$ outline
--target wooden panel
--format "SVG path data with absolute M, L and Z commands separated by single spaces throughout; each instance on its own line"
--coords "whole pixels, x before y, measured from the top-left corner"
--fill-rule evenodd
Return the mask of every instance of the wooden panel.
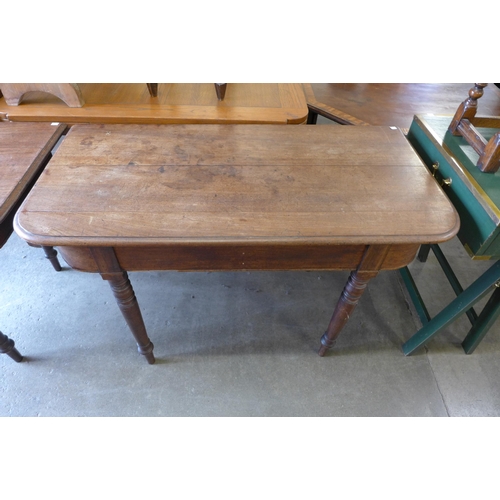
M 69 164 L 76 168 L 85 165 L 113 165 L 117 166 L 152 165 L 231 165 L 238 166 L 261 165 L 294 165 L 307 166 L 311 165 L 360 166 L 421 166 L 420 162 L 400 131 L 388 128 L 365 127 L 361 133 L 345 126 L 331 131 L 330 126 L 304 127 L 292 134 L 286 128 L 278 126 L 237 126 L 215 125 L 209 127 L 188 125 L 163 126 L 119 125 L 79 126 L 72 127 L 58 153 L 51 162 L 51 166 Z
M 29 184 L 39 172 L 50 155 L 51 150 L 66 128 L 65 126 L 52 126 L 48 124 L 17 124 L 5 122 L 0 122 L 0 223 L 5 219 Z
M 88 84 L 78 84 L 85 102 L 82 108 L 69 108 L 57 98 L 40 92 L 27 94 L 20 106 L 12 107 L 6 104 L 4 98 L 0 99 L 0 114 L 6 114 L 11 121 L 59 121 L 69 123 L 261 123 L 285 124 L 290 123 L 305 123 L 308 111 L 306 100 L 300 84 L 281 84 L 269 83 L 255 84 L 235 83 L 229 84 L 224 101 L 218 101 L 213 83 L 201 84 L 159 84 L 157 97 L 151 97 L 146 84 Z
M 143 247 L 131 246 L 116 247 L 115 252 L 122 268 L 131 271 L 160 270 L 195 271 L 282 270 L 354 270 L 363 256 L 366 246 L 362 245 L 321 246 L 309 244 L 293 245 L 264 245 L 184 244 L 180 244 L 160 247 L 156 246 Z M 86 247 L 60 247 L 59 251 L 69 265 L 76 270 L 91 272 L 99 272 L 90 249 Z M 418 243 L 415 245 L 393 245 L 382 265 L 382 269 L 397 269 L 406 265 L 412 261 L 419 247 Z
M 45 92 L 57 97 L 63 101 L 68 107 L 81 107 L 84 103 L 79 87 L 75 84 L 68 83 L 64 84 L 44 83 L 1 83 L 2 92 L 6 103 L 11 106 L 18 106 L 25 96 L 32 92 Z
M 77 244 L 112 246 L 129 242 L 135 245 L 210 241 L 294 243 L 313 239 L 316 244 L 362 244 L 438 242 L 448 239 L 457 231 L 459 222 L 455 211 L 400 132 L 387 127 L 371 128 L 316 126 L 301 127 L 251 126 L 167 126 L 82 126 L 74 126 L 21 209 L 18 224 L 20 233 L 33 243 L 48 245 Z

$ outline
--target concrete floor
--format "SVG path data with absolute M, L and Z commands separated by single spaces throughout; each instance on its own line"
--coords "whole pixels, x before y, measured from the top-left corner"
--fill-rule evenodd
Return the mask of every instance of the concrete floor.
M 40 249 L 30 248 L 15 233 L 1 251 L 0 294 L 0 329 L 13 339 L 26 360 L 18 364 L 5 355 L 0 355 L 0 416 L 441 416 L 500 416 L 500 324 L 496 324 L 472 355 L 465 355 L 460 345 L 469 328 L 468 319 L 462 317 L 411 357 L 403 356 L 400 345 L 417 330 L 417 322 L 405 300 L 398 272 L 384 272 L 372 281 L 333 351 L 322 359 L 317 354 L 320 340 L 349 273 L 337 272 L 286 272 L 192 273 L 158 272 L 129 273 L 151 338 L 155 345 L 156 364 L 151 366 L 137 353 L 134 340 L 120 313 L 107 283 L 97 275 L 77 272 L 66 267 L 56 274 Z M 432 316 L 455 297 L 432 253 L 427 263 L 414 262 L 410 267 Z M 456 238 L 442 247 L 465 288 L 489 266 L 489 262 L 471 261 Z
M 1 330 L 12 338 L 26 359 L 18 364 L 5 355 L 0 356 L 0 416 L 500 416 L 500 328 L 496 324 L 472 355 L 464 355 L 460 343 L 469 328 L 466 318 L 459 320 L 429 343 L 428 347 L 407 358 L 401 353 L 401 345 L 418 328 L 404 298 L 397 272 L 384 272 L 372 281 L 332 353 L 321 359 L 315 352 L 348 274 L 341 272 L 270 272 L 206 273 L 147 272 L 130 274 L 157 357 L 157 364 L 149 366 L 138 352 L 106 282 L 97 275 L 78 272 L 65 267 L 57 274 L 39 249 L 28 247 L 15 233 L 1 251 L 0 300 Z M 426 264 L 415 262 L 411 267 L 432 315 L 454 295 L 431 254 Z M 465 286 L 490 264 L 470 260 L 456 239 L 442 247 Z

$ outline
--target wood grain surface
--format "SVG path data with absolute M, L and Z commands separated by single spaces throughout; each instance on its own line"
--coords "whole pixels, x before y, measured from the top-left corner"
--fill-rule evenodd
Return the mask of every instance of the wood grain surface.
M 4 98 L 0 98 L 0 115 L 12 121 L 58 121 L 70 124 L 75 123 L 259 123 L 293 124 L 306 122 L 308 112 L 307 105 L 301 84 L 259 83 L 254 84 L 236 83 L 230 84 L 223 101 L 218 100 L 213 83 L 200 84 L 184 83 L 159 83 L 157 97 L 151 97 L 147 84 L 87 83 L 78 84 L 84 104 L 81 108 L 69 108 L 58 98 L 49 94 L 38 92 L 27 93 L 19 106 L 8 106 Z
M 47 245 L 127 246 L 207 243 L 251 244 L 257 242 L 286 244 L 401 244 L 445 241 L 456 233 L 459 222 L 456 212 L 399 130 L 386 127 L 349 127 L 311 126 L 297 127 L 229 125 L 155 125 L 75 125 L 70 131 L 22 207 L 17 222 L 17 231 L 31 243 Z
M 28 184 L 38 172 L 42 163 L 47 157 L 66 127 L 62 126 L 53 126 L 47 123 L 16 123 L 0 122 L 0 224 L 18 200 Z

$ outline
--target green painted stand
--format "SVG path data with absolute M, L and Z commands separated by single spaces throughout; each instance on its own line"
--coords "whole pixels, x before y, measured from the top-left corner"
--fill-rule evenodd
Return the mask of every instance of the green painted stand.
M 435 317 L 431 319 L 409 270 L 405 268 L 400 271 L 412 302 L 423 326 L 403 346 L 404 355 L 411 354 L 460 316 L 464 312 L 473 326 L 462 343 L 465 353 L 471 354 L 500 315 L 500 289 L 495 287 L 500 280 L 500 174 L 483 173 L 477 167 L 478 153 L 463 137 L 455 136 L 448 130 L 452 116 L 414 116 L 407 138 L 437 181 L 441 184 L 460 215 L 461 225 L 458 237 L 472 258 L 490 259 L 496 262 L 471 285 L 464 290 L 438 245 L 422 245 L 417 258 L 424 263 L 431 248 L 457 297 Z M 473 305 L 493 291 L 492 295 L 480 315 L 473 309 Z M 498 130 L 481 127 L 481 131 L 489 141 Z
M 473 283 L 469 287 L 458 294 L 454 300 L 432 319 L 423 322 L 424 326 L 409 339 L 402 347 L 404 354 L 409 355 L 422 346 L 462 314 L 470 310 L 472 306 L 493 290 L 495 290 L 490 299 L 479 316 L 473 321 L 473 325 L 462 344 L 465 352 L 471 354 L 500 314 L 500 290 L 497 286 L 500 279 L 500 261 L 497 261 Z M 408 281 L 409 270 L 405 269 L 401 274 L 409 291 L 412 286 Z M 416 299 L 415 293 L 412 298 L 416 308 L 426 312 L 425 306 Z M 419 314 L 421 320 L 426 317 Z

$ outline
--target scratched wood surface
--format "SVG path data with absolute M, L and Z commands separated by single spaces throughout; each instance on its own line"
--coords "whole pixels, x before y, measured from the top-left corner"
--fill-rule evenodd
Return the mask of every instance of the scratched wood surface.
M 449 239 L 457 232 L 459 221 L 455 211 L 399 130 L 386 127 L 354 127 L 308 126 L 298 127 L 230 125 L 162 125 L 158 126 L 124 125 L 74 125 L 40 178 L 18 215 L 17 231 L 30 242 L 47 245 L 160 245 L 205 242 L 305 244 L 366 244 L 439 242 Z
M 11 209 L 13 204 L 17 201 L 28 183 L 39 168 L 41 163 L 47 156 L 62 132 L 63 127 L 40 123 L 24 123 L 20 124 L 4 122 L 0 122 L 0 223 Z
M 306 121 L 308 110 L 303 90 L 301 84 L 277 83 L 233 83 L 228 85 L 224 100 L 218 100 L 213 83 L 160 83 L 158 87 L 158 97 L 152 97 L 145 83 L 78 83 L 84 103 L 81 108 L 70 108 L 55 96 L 46 93 L 36 92 L 25 94 L 20 106 L 8 106 L 4 98 L 0 98 L 0 117 L 13 121 L 58 121 L 71 124 L 76 123 L 262 123 L 291 124 L 302 123 Z
M 52 149 L 66 127 L 61 125 L 56 127 L 49 124 L 35 124 L 25 123 L 19 124 L 0 122 L 0 248 L 4 245 L 12 233 L 14 215 L 30 188 L 45 165 Z

